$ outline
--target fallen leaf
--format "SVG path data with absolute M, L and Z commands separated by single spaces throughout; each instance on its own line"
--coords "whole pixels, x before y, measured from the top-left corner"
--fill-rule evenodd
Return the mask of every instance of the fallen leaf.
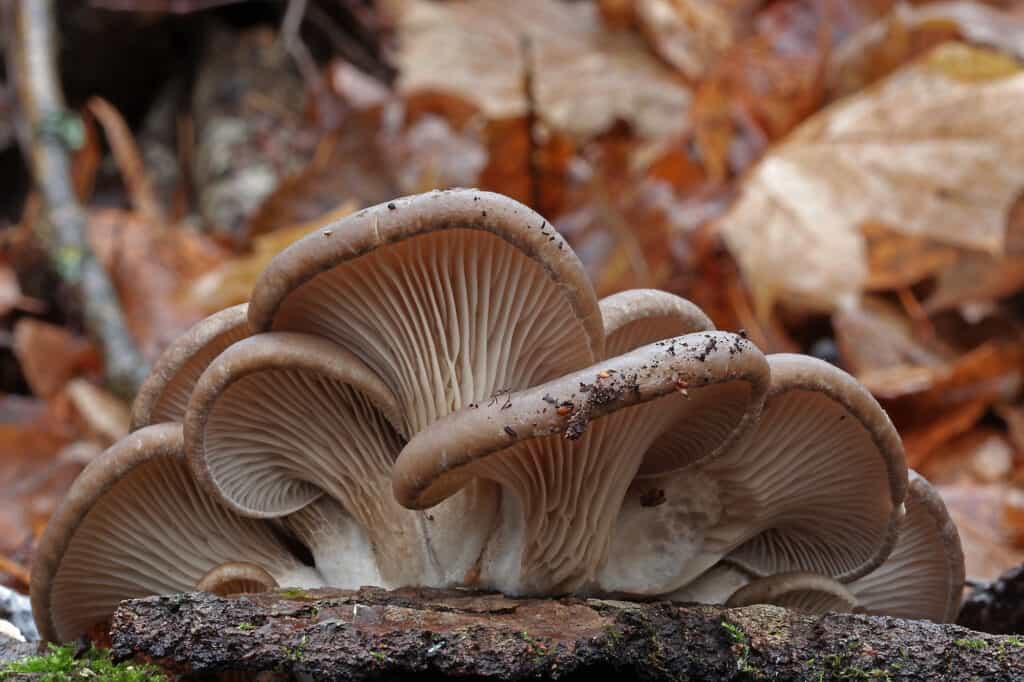
M 81 372 L 96 369 L 100 361 L 94 346 L 84 338 L 76 336 L 64 328 L 32 318 L 24 317 L 15 322 L 13 337 L 13 349 L 26 380 L 34 395 L 41 398 L 48 398 L 56 394 L 72 377 Z
M 955 355 L 953 351 L 933 341 L 926 343 L 915 335 L 912 322 L 901 308 L 877 296 L 866 296 L 860 299 L 839 307 L 832 316 L 832 325 L 843 366 L 854 375 L 861 376 L 873 371 L 907 367 L 916 368 L 930 375 L 930 368 L 942 366 Z
M 75 379 L 67 383 L 65 391 L 71 404 L 84 424 L 85 433 L 95 438 L 105 446 L 111 445 L 129 433 L 131 418 L 129 406 L 111 393 L 84 379 Z
M 313 221 L 281 229 L 258 236 L 254 240 L 252 253 L 227 259 L 220 265 L 188 284 L 181 298 L 187 302 L 188 307 L 201 310 L 208 314 L 247 301 L 255 283 L 273 257 L 296 240 L 325 225 L 352 213 L 355 209 L 355 204 L 347 203 Z
M 921 236 L 901 233 L 882 224 L 870 221 L 861 225 L 861 231 L 866 241 L 868 273 L 865 289 L 871 291 L 900 289 L 917 283 L 942 271 L 958 260 L 961 250 L 938 243 Z
M 532 74 L 537 119 L 554 130 L 587 139 L 610 129 L 618 121 L 625 121 L 640 138 L 663 139 L 678 135 L 685 122 L 685 113 L 690 99 L 688 90 L 648 52 L 641 39 L 630 31 L 609 29 L 601 20 L 599 8 L 592 3 L 567 3 L 554 0 L 521 0 L 511 3 L 500 0 L 461 1 L 444 3 L 410 0 L 402 4 L 397 18 L 399 91 L 403 96 L 430 91 L 454 94 L 474 104 L 488 120 L 526 117 L 530 107 L 524 85 L 528 69 Z
M 994 580 L 1008 568 L 1024 563 L 1024 550 L 1014 546 L 1015 533 L 1005 514 L 1006 505 L 1012 488 L 1005 483 L 981 485 L 963 483 L 955 485 L 942 485 L 936 486 L 958 530 L 964 553 L 967 577 L 976 580 Z
M 733 0 L 725 2 L 710 0 L 635 0 L 633 10 L 635 21 L 655 52 L 662 58 L 690 78 L 696 80 L 704 76 L 720 54 L 733 43 L 738 21 L 746 14 L 752 3 L 744 0 Z
M 144 357 L 153 362 L 172 340 L 203 316 L 203 311 L 174 297 L 181 287 L 209 270 L 224 259 L 224 251 L 208 239 L 188 228 L 176 226 L 164 227 L 151 224 L 136 214 L 117 209 L 94 209 L 88 216 L 89 241 L 98 259 L 111 274 L 129 330 L 137 341 Z
M 930 480 L 939 481 L 932 460 L 937 453 L 943 452 L 946 445 L 958 437 L 972 430 L 985 414 L 988 404 L 986 400 L 976 400 L 928 415 L 928 420 L 922 425 L 900 430 L 909 468 L 918 469 Z M 961 462 L 957 462 L 956 471 L 962 470 Z
M 794 309 L 829 311 L 860 294 L 868 282 L 866 247 L 858 226 L 869 220 L 880 221 L 901 232 L 960 247 L 996 253 L 1003 249 L 1007 212 L 1024 184 L 1024 127 L 1011 124 L 1024 104 L 1024 74 L 968 83 L 949 76 L 945 69 L 936 67 L 952 49 L 962 53 L 965 47 L 945 45 L 866 90 L 833 104 L 809 119 L 757 166 L 744 185 L 741 198 L 721 222 L 722 233 L 752 289 L 762 315 L 778 299 Z M 972 47 L 967 54 L 985 53 Z
M 1007 55 L 1024 57 L 1024 21 L 996 8 L 973 2 L 934 2 L 921 5 L 897 2 L 886 16 L 864 27 L 843 41 L 836 49 L 828 74 L 829 90 L 835 97 L 855 92 L 943 42 L 956 39 L 967 42 L 996 48 Z

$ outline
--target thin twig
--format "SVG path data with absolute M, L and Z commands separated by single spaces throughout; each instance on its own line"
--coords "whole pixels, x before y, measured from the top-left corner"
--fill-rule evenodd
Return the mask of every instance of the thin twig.
M 107 273 L 96 259 L 87 242 L 86 218 L 73 190 L 69 149 L 74 146 L 73 132 L 81 122 L 66 108 L 56 66 L 57 35 L 52 0 L 3 0 L 8 73 L 15 85 L 21 115 L 18 121 L 18 139 L 43 199 L 45 218 L 36 222 L 37 233 L 60 277 L 80 298 L 86 328 L 103 353 L 107 382 L 116 393 L 132 396 L 146 374 L 146 365 L 126 327 L 115 289 Z

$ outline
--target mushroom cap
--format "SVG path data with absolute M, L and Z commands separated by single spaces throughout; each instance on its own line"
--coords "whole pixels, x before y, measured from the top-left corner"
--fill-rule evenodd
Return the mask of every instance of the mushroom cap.
M 345 505 L 362 502 L 348 498 L 347 485 L 364 486 L 350 477 L 372 478 L 387 467 L 401 449 L 402 439 L 390 425 L 399 422 L 398 407 L 392 394 L 374 373 L 350 353 L 321 338 L 298 333 L 279 332 L 254 335 L 232 345 L 209 365 L 195 385 L 184 421 L 185 447 L 197 479 L 209 493 L 239 514 L 273 519 L 294 512 L 319 498 L 326 488 Z
M 685 422 L 695 425 L 689 451 L 679 455 L 684 461 L 696 461 L 722 450 L 755 420 L 768 385 L 768 366 L 758 349 L 741 337 L 721 332 L 708 332 L 664 340 L 535 387 L 467 407 L 438 421 L 414 436 L 400 454 L 393 471 L 393 488 L 398 502 L 411 508 L 428 508 L 456 493 L 472 479 L 488 479 L 502 485 L 503 522 L 484 559 L 482 586 L 518 593 L 570 592 L 592 578 L 605 557 L 612 525 L 623 498 L 651 442 L 670 425 Z
M 733 450 L 701 468 L 705 474 L 719 481 L 732 518 L 715 530 L 721 544 L 730 544 L 745 535 L 748 539 L 729 553 L 729 560 L 758 575 L 811 571 L 847 583 L 877 568 L 892 550 L 904 512 L 903 503 L 907 493 L 907 468 L 901 440 L 887 415 L 867 389 L 847 373 L 823 361 L 805 355 L 781 354 L 767 356 L 773 380 L 760 422 Z
M 338 502 L 364 531 L 378 562 L 380 580 L 385 586 L 449 584 L 458 580 L 477 557 L 499 503 L 494 496 L 465 497 L 446 506 L 442 514 L 459 513 L 450 523 L 422 524 L 421 515 L 398 506 L 390 492 L 391 467 L 405 442 L 394 426 L 400 423 L 398 403 L 378 376 L 351 353 L 323 338 L 294 332 L 271 332 L 254 335 L 231 346 L 213 361 L 196 384 L 184 423 L 185 444 L 198 481 L 216 498 L 232 510 L 248 516 L 268 518 L 293 514 L 326 494 Z M 356 541 L 350 532 L 323 541 L 347 547 Z M 459 535 L 446 540 L 440 536 L 447 525 L 459 527 Z M 323 544 L 313 554 L 339 553 Z M 464 523 L 468 512 L 478 524 Z M 359 569 L 356 575 L 376 575 Z
M 220 311 L 204 319 L 179 336 L 163 353 L 140 388 L 132 406 L 131 431 L 156 423 L 182 421 L 193 386 L 208 364 L 222 351 L 233 343 L 248 336 L 247 304 L 240 304 Z
M 958 615 L 965 578 L 964 557 L 958 532 L 939 494 L 924 477 L 911 469 L 905 516 L 894 548 L 884 563 L 874 571 L 850 584 L 850 588 L 866 612 L 905 618 L 926 619 L 936 622 L 953 622 Z
M 110 616 L 123 599 L 192 590 L 211 569 L 231 561 L 247 561 L 261 566 L 281 584 L 321 585 L 323 581 L 315 569 L 304 565 L 290 553 L 269 524 L 234 514 L 206 495 L 193 480 L 184 457 L 181 425 L 167 423 L 146 427 L 126 436 L 89 464 L 72 485 L 41 538 L 33 563 L 31 593 L 33 612 L 41 634 L 47 640 L 68 641 Z
M 891 550 L 902 514 L 906 469 L 901 442 L 886 415 L 867 390 L 840 369 L 806 356 L 772 355 L 766 359 L 771 369 L 771 385 L 758 423 L 717 455 L 677 469 L 690 455 L 676 452 L 693 439 L 680 425 L 667 429 L 651 447 L 619 510 L 608 559 L 599 576 L 599 589 L 611 593 L 653 595 L 679 590 L 725 557 L 751 574 L 762 576 L 788 572 L 814 572 L 847 582 L 876 568 Z M 679 433 L 688 434 L 679 444 Z
M 667 595 L 666 599 L 673 602 L 712 604 L 725 604 L 729 597 L 739 589 L 747 585 L 755 577 L 739 567 L 731 564 L 727 561 L 719 561 L 699 576 L 679 589 Z
M 690 402 L 678 395 L 681 383 L 694 391 L 732 381 L 745 384 L 746 397 L 725 432 L 727 437 L 714 444 L 722 449 L 733 436 L 732 428 L 755 421 L 769 380 L 764 357 L 750 342 L 725 332 L 708 332 L 663 340 L 519 392 L 496 395 L 485 403 L 473 404 L 442 419 L 415 435 L 400 453 L 392 474 L 393 491 L 400 504 L 409 508 L 429 508 L 458 491 L 474 474 L 467 468 L 521 442 L 556 435 L 572 441 L 582 436 L 591 422 L 626 408 L 669 396 L 677 396 L 676 405 L 686 406 Z M 701 443 L 700 449 L 710 458 L 716 450 Z M 557 409 L 564 405 L 572 408 L 564 412 Z M 715 342 L 709 350 L 708 340 Z
M 196 586 L 197 590 L 211 593 L 221 596 L 227 596 L 235 594 L 267 592 L 278 587 L 276 579 L 262 567 L 253 563 L 236 561 L 221 564 L 212 569 L 200 579 Z
M 631 289 L 607 296 L 599 302 L 604 325 L 606 355 L 611 357 L 659 340 L 702 331 L 715 330 L 714 324 L 700 308 L 688 300 L 665 291 L 654 289 Z
M 364 209 L 299 240 L 273 259 L 254 288 L 248 318 L 255 331 L 297 331 L 323 336 L 353 353 L 381 377 L 402 405 L 403 431 L 409 436 L 444 414 L 488 397 L 496 390 L 529 386 L 592 363 L 605 349 L 600 309 L 582 264 L 561 236 L 538 213 L 507 197 L 477 190 L 456 189 L 411 196 Z
M 739 589 L 727 600 L 725 605 L 730 608 L 749 606 L 755 604 L 769 604 L 817 615 L 832 612 L 851 612 L 857 604 L 856 597 L 842 584 L 831 578 L 811 573 L 794 572 L 774 575 L 755 579 L 745 586 Z

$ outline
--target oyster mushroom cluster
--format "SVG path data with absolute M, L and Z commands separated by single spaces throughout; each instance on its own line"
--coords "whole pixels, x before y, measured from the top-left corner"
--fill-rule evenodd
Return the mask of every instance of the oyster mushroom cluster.
M 717 332 L 703 311 L 684 299 L 656 290 L 632 290 L 598 300 L 574 251 L 544 218 L 511 199 L 479 190 L 451 190 L 408 197 L 362 211 L 309 235 L 275 257 L 255 286 L 249 303 L 214 314 L 178 339 L 160 359 L 133 406 L 133 432 L 83 470 L 45 532 L 33 568 L 32 601 L 39 629 L 47 639 L 68 640 L 107 620 L 122 599 L 200 589 L 226 594 L 288 586 L 465 586 L 517 595 L 575 594 L 731 604 L 766 602 L 814 611 L 854 610 L 944 621 L 954 618 L 963 582 L 963 559 L 957 534 L 940 499 L 923 479 L 907 470 L 899 436 L 873 397 L 849 375 L 823 362 L 801 355 L 765 355 L 741 333 Z

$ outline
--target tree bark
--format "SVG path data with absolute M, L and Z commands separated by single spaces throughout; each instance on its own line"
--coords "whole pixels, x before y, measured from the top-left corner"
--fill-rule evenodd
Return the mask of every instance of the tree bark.
M 358 591 L 290 590 L 225 598 L 196 593 L 124 601 L 114 616 L 111 635 L 115 658 L 135 657 L 163 665 L 172 673 L 279 670 L 329 680 L 431 679 L 548 679 L 609 672 L 629 679 L 798 680 L 867 679 L 1009 680 L 1024 677 L 1024 639 L 977 633 L 958 626 L 851 614 L 805 615 L 766 605 L 742 608 L 579 599 L 511 599 L 499 595 L 457 591 L 364 588 Z

